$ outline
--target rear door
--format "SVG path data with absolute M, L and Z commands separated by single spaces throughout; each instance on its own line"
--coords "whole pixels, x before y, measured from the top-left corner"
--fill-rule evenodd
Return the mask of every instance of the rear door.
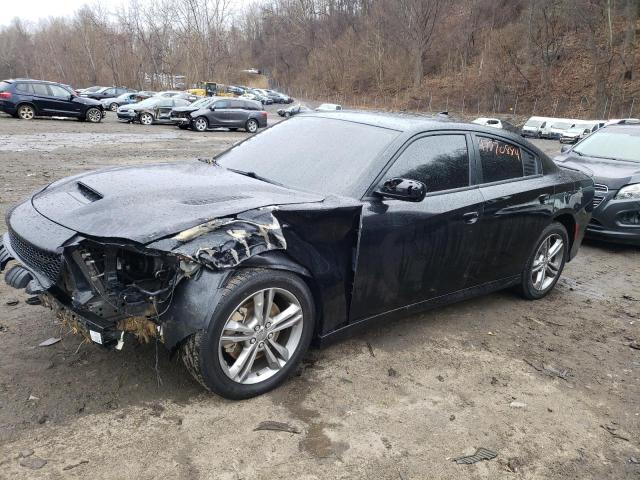
M 481 192 L 483 199 L 483 215 L 479 224 L 482 234 L 474 264 L 476 268 L 473 275 L 478 283 L 483 283 L 503 279 L 520 274 L 537 238 L 548 223 L 553 212 L 554 183 L 550 177 L 543 175 L 541 161 L 533 152 L 508 139 L 477 132 L 473 137 Z
M 400 150 L 391 166 L 376 183 L 376 188 L 390 178 L 401 178 L 418 180 L 426 184 L 428 193 L 422 202 L 409 202 L 372 196 L 365 199 L 357 260 L 351 312 L 351 318 L 357 320 L 461 290 L 473 282 L 469 277 L 469 265 L 475 254 L 483 199 L 478 187 L 472 184 L 474 163 L 470 161 L 471 137 L 463 132 L 448 132 L 415 136 Z
M 33 102 L 39 114 L 50 115 L 55 115 L 56 102 L 52 100 L 50 91 L 47 85 L 43 83 L 31 83 L 31 87 L 33 94 Z

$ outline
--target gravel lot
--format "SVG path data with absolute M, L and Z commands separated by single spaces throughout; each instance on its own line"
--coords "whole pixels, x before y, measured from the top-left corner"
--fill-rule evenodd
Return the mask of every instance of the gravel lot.
M 249 401 L 230 402 L 203 392 L 178 361 L 159 350 L 159 377 L 155 373 L 156 351 L 154 345 L 128 346 L 120 353 L 108 353 L 60 330 L 50 311 L 25 304 L 26 295 L 0 284 L 0 479 L 38 478 L 317 479 L 431 479 L 450 478 L 605 479 L 640 478 L 640 350 L 629 347 L 640 342 L 640 249 L 588 242 L 569 265 L 555 291 L 544 300 L 529 303 L 506 291 L 370 329 L 367 333 L 309 353 L 298 375 L 274 392 Z M 247 135 L 221 131 L 200 134 L 171 127 L 118 124 L 111 113 L 101 125 L 49 119 L 26 122 L 0 115 L 0 213 L 42 185 L 62 177 L 107 166 L 209 157 Z M 451 459 L 474 451 L 478 446 L 496 451 L 497 458 L 472 465 L 458 465 Z M 288 423 L 297 433 L 254 430 L 258 423 L 268 420 Z M 37 347 L 42 340 L 62 335 L 64 340 L 50 347 Z M 550 155 L 559 151 L 557 142 L 538 141 Z M 270 122 L 278 118 L 270 108 Z

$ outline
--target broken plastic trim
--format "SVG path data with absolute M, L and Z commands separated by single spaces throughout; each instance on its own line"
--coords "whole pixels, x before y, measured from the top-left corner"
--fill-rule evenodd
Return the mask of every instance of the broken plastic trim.
M 249 258 L 267 251 L 276 250 L 285 250 L 287 246 L 280 224 L 273 214 L 274 207 L 270 207 L 250 211 L 239 214 L 233 218 L 225 218 L 215 219 L 183 231 L 170 238 L 148 245 L 148 248 L 168 250 L 175 254 L 188 257 L 207 267 L 219 269 L 233 268 Z

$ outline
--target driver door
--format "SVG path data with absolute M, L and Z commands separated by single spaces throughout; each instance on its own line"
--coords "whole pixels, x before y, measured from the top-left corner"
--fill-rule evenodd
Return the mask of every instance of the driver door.
M 350 316 L 351 321 L 355 321 L 442 296 L 475 285 L 473 260 L 479 242 L 477 225 L 482 213 L 483 197 L 474 182 L 474 164 L 471 160 L 472 145 L 470 136 L 461 131 L 417 136 L 406 144 L 378 183 L 378 188 L 386 179 L 401 178 L 422 181 L 427 187 L 427 196 L 420 202 L 387 199 L 374 195 L 365 199 Z

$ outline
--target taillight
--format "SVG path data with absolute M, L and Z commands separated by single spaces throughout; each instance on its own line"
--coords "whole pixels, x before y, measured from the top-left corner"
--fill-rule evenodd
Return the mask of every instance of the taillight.
M 7 99 L 11 98 L 11 93 L 9 92 L 0 92 L 0 99 Z
M 260 113 L 262 117 L 267 117 L 267 112 L 265 111 L 261 111 Z

